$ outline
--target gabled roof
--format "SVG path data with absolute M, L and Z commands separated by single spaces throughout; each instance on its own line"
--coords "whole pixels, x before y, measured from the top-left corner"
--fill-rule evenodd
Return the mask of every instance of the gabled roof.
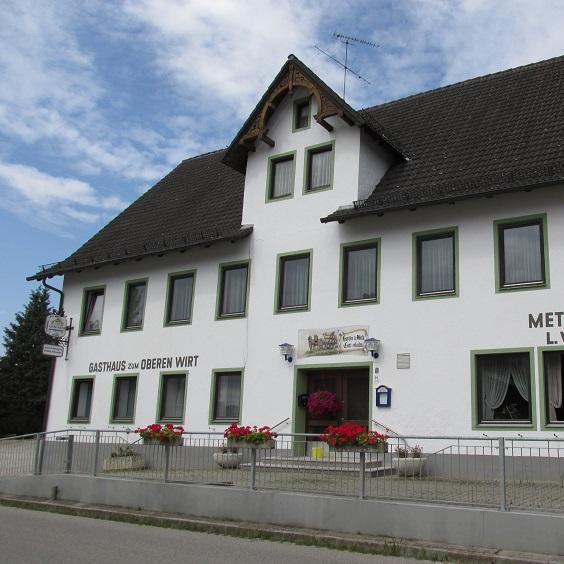
M 392 166 L 366 201 L 356 202 L 354 207 L 338 210 L 321 221 L 342 221 L 359 216 L 415 207 L 538 187 L 564 181 L 564 56 L 473 79 L 360 111 L 371 116 L 401 138 L 411 159 Z
M 244 176 L 221 163 L 225 151 L 221 150 L 192 158 L 184 161 L 101 230 L 68 258 L 37 273 L 27 279 L 42 279 L 69 272 L 119 263 L 152 255 L 160 255 L 174 251 L 182 251 L 195 246 L 209 245 L 220 241 L 241 239 L 252 232 L 252 226 L 241 226 L 244 183 Z
M 339 116 L 350 125 L 355 125 L 364 129 L 384 145 L 401 160 L 405 160 L 406 155 L 399 142 L 374 116 L 354 110 L 346 101 L 339 96 L 312 71 L 294 55 L 291 54 L 229 146 L 224 159 L 224 163 L 245 174 L 247 156 L 255 141 L 261 140 L 274 147 L 275 141 L 268 137 L 268 121 L 284 97 L 296 87 L 305 87 L 316 100 L 318 111 L 313 117 L 321 125 L 329 130 L 334 129 L 325 119 L 332 116 Z

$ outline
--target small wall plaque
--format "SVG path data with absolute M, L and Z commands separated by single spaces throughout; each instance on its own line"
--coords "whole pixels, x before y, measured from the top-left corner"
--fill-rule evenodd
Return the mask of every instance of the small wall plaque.
M 409 369 L 410 367 L 410 353 L 398 353 L 397 356 L 397 369 Z

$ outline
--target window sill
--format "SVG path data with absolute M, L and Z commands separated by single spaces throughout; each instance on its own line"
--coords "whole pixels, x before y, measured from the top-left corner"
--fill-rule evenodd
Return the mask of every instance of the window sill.
M 514 285 L 499 286 L 497 289 L 497 292 L 502 293 L 508 292 L 523 291 L 532 290 L 547 289 L 551 288 L 548 282 L 539 282 L 537 283 L 530 283 Z
M 221 320 L 240 319 L 244 319 L 246 316 L 246 312 L 244 313 L 239 314 L 235 314 L 217 315 L 215 319 L 216 321 Z
M 122 419 L 116 420 L 118 419 L 112 419 L 110 422 L 110 424 L 117 425 L 129 424 L 133 424 L 134 423 L 134 419 L 132 418 L 130 419 Z
M 375 304 L 379 304 L 379 302 L 378 298 L 369 298 L 369 299 L 350 301 L 344 301 L 339 303 L 339 307 L 348 307 L 368 305 Z
M 76 419 L 69 419 L 68 422 L 70 424 L 88 424 L 90 423 L 90 419 L 78 419 L 74 418 Z
M 439 299 L 450 298 L 455 298 L 459 297 L 458 292 L 456 291 L 449 291 L 447 292 L 436 292 L 420 294 L 416 294 L 414 297 L 414 301 L 425 300 Z
M 275 310 L 275 314 L 281 314 L 294 313 L 307 312 L 310 310 L 310 306 L 308 304 L 307 306 L 293 307 L 282 308 Z
M 515 430 L 517 431 L 522 430 L 536 430 L 536 425 L 532 422 L 523 421 L 516 423 L 506 422 L 502 422 L 496 423 L 492 422 L 480 423 L 474 426 L 474 429 L 479 430 L 502 430 L 506 431 Z
M 209 421 L 210 426 L 211 425 L 226 425 L 234 423 L 239 423 L 240 419 L 236 418 L 237 419 L 214 419 Z
M 165 327 L 170 327 L 181 326 L 190 325 L 192 322 L 191 318 L 190 320 L 186 320 L 172 321 L 166 322 L 162 325 Z
M 101 335 L 101 331 L 96 331 L 98 332 L 80 332 L 78 336 L 81 337 L 95 336 L 99 336 Z
M 131 332 L 142 331 L 143 329 L 142 325 L 141 327 L 122 327 L 121 332 Z
M 328 191 L 333 189 L 333 185 L 329 185 L 327 186 L 320 187 L 314 188 L 306 188 L 303 193 L 304 195 L 313 194 L 320 192 Z

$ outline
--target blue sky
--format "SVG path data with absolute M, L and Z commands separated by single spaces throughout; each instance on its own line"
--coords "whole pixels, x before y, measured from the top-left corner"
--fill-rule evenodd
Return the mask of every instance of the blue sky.
M 335 31 L 377 42 L 380 48 L 352 47 L 349 63 L 372 83 L 349 79 L 347 100 L 355 107 L 368 106 L 480 75 L 564 54 L 564 3 L 560 0 L 424 0 L 379 0 L 365 1 L 310 0 L 200 1 L 193 0 L 142 1 L 4 0 L 0 17 L 0 253 L 2 268 L 0 302 L 0 331 L 21 309 L 34 285 L 24 280 L 41 265 L 63 259 L 184 158 L 227 145 L 290 53 L 298 56 L 340 93 L 343 72 L 314 48 L 315 44 L 342 59 L 343 48 L 331 35 Z

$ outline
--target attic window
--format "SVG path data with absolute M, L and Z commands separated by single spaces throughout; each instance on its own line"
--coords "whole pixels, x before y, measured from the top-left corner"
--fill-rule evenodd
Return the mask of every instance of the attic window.
M 293 132 L 309 128 L 310 126 L 310 98 L 294 101 L 293 122 Z

